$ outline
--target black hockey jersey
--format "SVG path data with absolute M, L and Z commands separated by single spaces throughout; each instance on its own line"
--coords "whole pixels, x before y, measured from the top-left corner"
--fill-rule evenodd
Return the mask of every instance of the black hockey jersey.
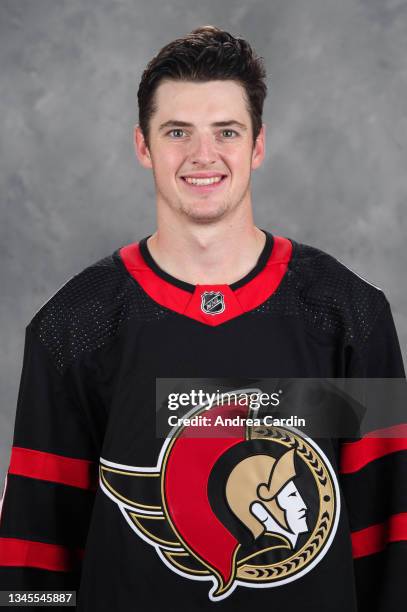
M 170 276 L 157 265 L 148 251 L 147 239 L 125 245 L 72 277 L 38 311 L 27 326 L 13 442 L 3 496 L 0 523 L 0 590 L 77 590 L 77 610 L 84 612 L 168 610 L 174 611 L 267 609 L 336 612 L 393 612 L 407 600 L 405 573 L 407 558 L 407 426 L 400 420 L 391 422 L 373 437 L 366 435 L 353 439 L 304 436 L 297 427 L 258 424 L 246 405 L 224 402 L 227 393 L 211 405 L 186 406 L 187 421 L 168 420 L 168 435 L 157 433 L 159 382 L 188 387 L 188 380 L 221 380 L 241 394 L 244 379 L 252 399 L 258 379 L 405 378 L 405 373 L 390 306 L 385 294 L 321 250 L 266 232 L 266 243 L 254 269 L 234 284 L 193 285 Z M 213 431 L 218 418 L 227 423 L 217 436 Z

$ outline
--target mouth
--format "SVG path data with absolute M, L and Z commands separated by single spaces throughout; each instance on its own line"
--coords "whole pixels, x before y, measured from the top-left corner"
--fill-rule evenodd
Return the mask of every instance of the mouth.
M 227 179 L 227 175 L 223 175 L 219 180 L 219 177 L 214 177 L 210 179 L 194 179 L 187 177 L 180 177 L 183 183 L 187 189 L 195 193 L 209 193 L 214 192 L 218 190 L 223 187 Z

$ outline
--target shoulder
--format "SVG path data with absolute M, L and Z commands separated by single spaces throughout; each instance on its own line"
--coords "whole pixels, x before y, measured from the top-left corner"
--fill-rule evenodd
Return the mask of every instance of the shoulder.
M 133 317 L 143 320 L 148 320 L 157 317 L 156 306 L 147 300 L 141 288 L 127 272 L 119 255 L 120 247 L 108 255 L 92 263 L 66 281 L 39 309 L 34 315 L 28 325 L 36 335 L 52 354 L 56 365 L 61 371 L 82 354 L 106 345 L 120 330 L 123 324 Z
M 359 274 L 355 269 L 344 263 L 332 255 L 316 247 L 290 239 L 293 246 L 291 261 L 291 269 L 306 274 L 308 282 L 318 288 L 328 292 L 337 293 L 345 297 L 349 291 L 357 291 L 383 300 L 384 294 L 382 289 Z
M 329 253 L 313 246 L 290 239 L 293 246 L 292 255 L 289 267 L 290 282 L 305 316 L 323 331 L 331 332 L 340 331 L 345 333 L 349 340 L 363 342 L 368 336 L 378 317 L 388 302 L 383 290 L 369 281 L 347 265 Z

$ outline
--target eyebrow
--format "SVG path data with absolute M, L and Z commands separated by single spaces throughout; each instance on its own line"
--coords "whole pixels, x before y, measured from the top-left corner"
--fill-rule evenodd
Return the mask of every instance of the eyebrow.
M 192 123 L 171 119 L 161 124 L 158 129 L 160 132 L 166 128 L 175 126 L 186 127 L 195 127 Z M 227 120 L 223 121 L 213 122 L 210 127 L 227 127 L 233 125 L 238 126 L 241 130 L 247 131 L 247 127 L 242 123 L 236 120 Z

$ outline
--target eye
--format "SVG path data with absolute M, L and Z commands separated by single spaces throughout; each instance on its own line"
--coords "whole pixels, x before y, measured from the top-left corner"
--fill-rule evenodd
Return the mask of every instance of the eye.
M 235 130 L 231 129 L 226 129 L 222 130 L 223 135 L 226 132 L 233 133 L 238 136 L 238 134 Z
M 298 494 L 295 492 L 291 492 L 293 493 L 289 494 L 289 496 L 295 496 Z
M 175 132 L 183 132 L 185 133 L 183 129 L 179 128 L 175 128 L 166 133 L 171 135 Z M 174 138 L 177 139 L 177 137 Z

